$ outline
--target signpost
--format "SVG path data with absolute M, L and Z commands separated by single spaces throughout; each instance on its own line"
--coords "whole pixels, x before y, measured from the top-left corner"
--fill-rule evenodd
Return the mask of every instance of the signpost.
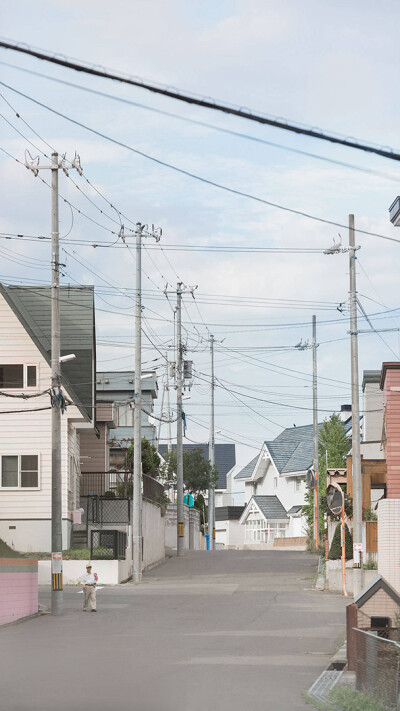
M 347 597 L 348 595 L 346 588 L 346 569 L 345 564 L 346 564 L 345 541 L 345 524 L 344 501 L 344 495 L 340 486 L 335 483 L 331 483 L 326 489 L 327 503 L 328 507 L 333 515 L 337 516 L 341 513 L 341 539 L 342 561 L 342 569 L 343 591 L 344 596 Z
M 184 504 L 188 505 L 190 509 L 191 508 L 194 506 L 194 498 L 192 494 L 186 494 L 184 497 Z

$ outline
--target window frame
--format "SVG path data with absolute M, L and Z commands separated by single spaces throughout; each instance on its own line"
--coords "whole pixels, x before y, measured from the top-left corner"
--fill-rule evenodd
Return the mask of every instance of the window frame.
M 14 392 L 15 391 L 27 390 L 32 391 L 39 389 L 39 364 L 30 362 L 24 363 L 18 362 L 20 363 L 0 363 L 0 367 L 2 365 L 23 366 L 23 383 L 22 387 L 10 387 L 4 386 L 0 389 Z M 33 386 L 28 386 L 28 367 L 35 367 L 36 371 L 36 384 Z
M 23 452 L 17 453 L 15 451 L 9 452 L 0 452 L 0 491 L 33 491 L 40 490 L 41 486 L 41 462 L 40 453 L 36 451 Z M 37 466 L 38 484 L 34 487 L 21 487 L 21 456 L 37 456 Z M 3 467 L 2 458 L 7 457 L 18 457 L 18 486 L 3 486 L 2 475 L 3 474 L 2 469 Z

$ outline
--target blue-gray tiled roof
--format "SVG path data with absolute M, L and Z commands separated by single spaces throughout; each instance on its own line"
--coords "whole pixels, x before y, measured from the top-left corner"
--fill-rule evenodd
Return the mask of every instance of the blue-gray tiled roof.
M 244 479 L 251 478 L 253 471 L 258 459 L 259 455 L 258 455 L 241 470 L 236 474 L 234 478 L 237 479 Z
M 235 450 L 235 444 L 222 443 L 218 444 L 215 444 L 215 463 L 218 470 L 218 482 L 215 489 L 226 489 L 227 485 L 227 475 L 235 465 L 236 461 Z M 183 450 L 194 450 L 199 449 L 202 451 L 204 458 L 208 460 L 209 456 L 209 447 L 207 443 L 202 443 L 198 444 L 183 444 Z M 164 456 L 168 450 L 167 444 L 159 444 L 159 452 L 161 456 Z M 175 449 L 177 445 L 173 445 L 173 449 Z
M 277 470 L 282 474 L 307 470 L 312 465 L 313 455 L 313 425 L 306 425 L 286 429 L 272 441 L 266 441 L 265 443 L 274 461 Z
M 257 495 L 252 497 L 256 503 L 267 520 L 286 519 L 288 518 L 287 512 L 276 495 L 266 496 Z

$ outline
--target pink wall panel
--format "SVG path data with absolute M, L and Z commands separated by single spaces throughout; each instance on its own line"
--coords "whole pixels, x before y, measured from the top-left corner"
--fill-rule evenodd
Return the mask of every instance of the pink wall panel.
M 0 625 L 9 623 L 27 616 L 38 613 L 38 582 L 37 561 L 18 559 L 0 559 Z

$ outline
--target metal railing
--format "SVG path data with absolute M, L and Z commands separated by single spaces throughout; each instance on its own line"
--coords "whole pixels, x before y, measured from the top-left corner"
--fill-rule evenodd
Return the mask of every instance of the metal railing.
M 81 474 L 80 481 L 80 496 L 83 497 L 91 496 L 104 497 L 112 499 L 116 499 L 132 498 L 133 490 L 132 475 L 132 471 L 110 471 L 106 472 L 86 472 Z M 164 486 L 157 480 L 149 476 L 144 474 L 142 478 L 143 480 L 143 497 L 148 500 L 159 504 L 163 501 L 164 493 Z
M 107 472 L 89 472 L 81 473 L 80 482 L 80 496 L 99 496 L 122 497 L 132 496 L 132 472 L 122 471 L 109 471 Z
M 382 704 L 389 709 L 394 711 L 400 708 L 400 644 L 381 636 L 378 630 L 372 632 L 354 628 L 356 685 L 358 691 L 366 691 L 376 698 Z
M 90 554 L 91 560 L 114 559 L 125 559 L 126 553 L 126 542 L 127 538 L 126 533 L 116 530 L 92 530 L 90 538 Z

